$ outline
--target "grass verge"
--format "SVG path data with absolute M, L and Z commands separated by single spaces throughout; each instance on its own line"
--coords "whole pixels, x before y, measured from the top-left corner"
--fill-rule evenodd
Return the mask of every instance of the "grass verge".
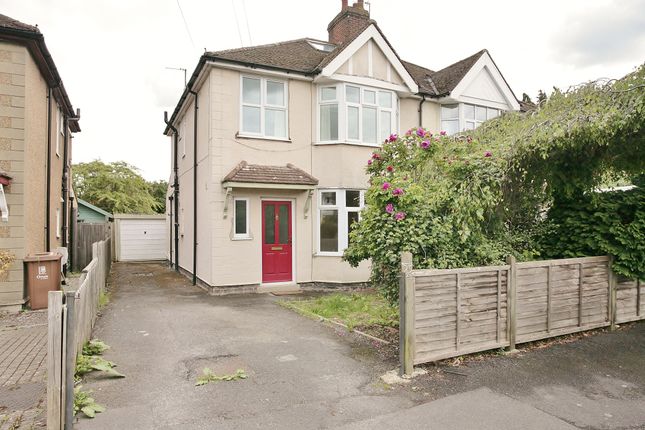
M 361 329 L 380 328 L 397 328 L 399 320 L 398 307 L 390 305 L 380 294 L 371 291 L 369 292 L 341 293 L 329 294 L 314 298 L 281 302 L 281 305 L 294 310 L 323 317 L 346 325 L 350 330 Z

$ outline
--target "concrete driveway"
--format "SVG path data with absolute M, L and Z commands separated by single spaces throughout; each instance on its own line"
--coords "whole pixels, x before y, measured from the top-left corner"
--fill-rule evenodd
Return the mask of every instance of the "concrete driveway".
M 380 358 L 369 345 L 278 306 L 276 297 L 265 295 L 211 297 L 159 264 L 114 264 L 112 283 L 116 288 L 111 302 L 98 323 L 94 335 L 112 346 L 105 356 L 119 365 L 118 369 L 128 376 L 124 379 L 107 379 L 91 375 L 83 384 L 107 410 L 92 420 L 81 418 L 75 427 L 81 429 L 233 429 L 268 428 L 291 429 L 343 428 L 354 429 L 513 429 L 642 428 L 645 421 L 645 352 L 643 323 L 627 333 L 600 334 L 596 336 L 632 336 L 632 341 L 642 342 L 629 352 L 637 360 L 624 363 L 635 376 L 628 382 L 599 370 L 597 384 L 608 386 L 606 391 L 592 393 L 576 390 L 570 383 L 555 384 L 549 375 L 548 352 L 541 350 L 517 357 L 494 357 L 469 369 L 473 376 L 443 372 L 450 369 L 430 368 L 431 373 L 406 386 L 387 386 L 378 377 L 397 363 Z M 194 383 L 206 366 L 218 374 L 232 373 L 240 367 L 249 375 L 248 379 L 196 387 Z M 611 398 L 609 410 L 620 412 L 620 420 L 604 410 L 589 410 Z M 542 364 L 538 371 L 532 372 L 532 359 Z M 584 372 L 594 371 L 586 361 Z M 525 367 L 525 355 L 531 358 Z

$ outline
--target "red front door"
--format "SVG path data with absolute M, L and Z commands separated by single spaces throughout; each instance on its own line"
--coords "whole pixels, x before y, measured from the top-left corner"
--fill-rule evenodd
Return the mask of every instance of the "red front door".
M 262 201 L 262 280 L 264 283 L 277 282 L 287 282 L 293 280 L 292 273 L 292 232 L 291 209 L 291 202 L 277 201 Z

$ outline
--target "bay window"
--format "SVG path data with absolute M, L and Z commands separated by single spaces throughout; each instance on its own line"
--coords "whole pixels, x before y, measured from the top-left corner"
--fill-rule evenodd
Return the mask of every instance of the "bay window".
M 350 243 L 349 234 L 353 223 L 358 222 L 360 218 L 360 212 L 364 206 L 364 191 L 360 190 L 321 190 L 319 193 L 319 205 L 318 213 L 319 217 L 318 242 L 319 246 L 318 248 L 319 254 L 326 255 L 341 255 Z
M 285 82 L 277 80 L 257 77 L 241 76 L 241 134 L 245 135 L 263 137 L 283 139 L 287 139 L 288 118 L 287 97 L 287 86 Z
M 397 101 L 395 93 L 351 84 L 338 84 L 329 86 L 322 86 L 319 90 L 319 141 L 323 143 L 328 142 L 342 142 L 375 145 L 385 140 L 396 129 L 397 115 Z
M 475 129 L 485 121 L 495 118 L 500 115 L 501 111 L 499 109 L 469 104 L 461 103 L 462 104 L 444 105 L 441 106 L 441 130 L 450 135 L 463 131 Z

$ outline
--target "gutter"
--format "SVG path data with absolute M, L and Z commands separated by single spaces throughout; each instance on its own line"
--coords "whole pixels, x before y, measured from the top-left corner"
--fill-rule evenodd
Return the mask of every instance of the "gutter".
M 179 186 L 178 163 L 178 131 L 169 121 L 167 112 L 164 112 L 164 121 L 167 125 L 167 127 L 173 131 L 174 139 L 173 162 L 174 178 L 173 182 L 174 196 L 174 233 L 175 231 L 174 240 L 175 246 L 174 259 L 175 271 L 179 273 L 179 221 L 178 217 L 179 207 Z
M 419 104 L 418 112 L 419 116 L 419 127 L 423 127 L 423 105 L 426 100 L 426 98 L 425 94 L 422 94 L 422 96 L 421 100 Z
M 197 256 L 197 179 L 197 169 L 198 165 L 197 156 L 197 142 L 198 120 L 198 94 L 191 89 L 188 92 L 194 96 L 194 129 L 193 168 L 193 269 L 192 284 L 196 286 L 197 274 L 196 276 Z

